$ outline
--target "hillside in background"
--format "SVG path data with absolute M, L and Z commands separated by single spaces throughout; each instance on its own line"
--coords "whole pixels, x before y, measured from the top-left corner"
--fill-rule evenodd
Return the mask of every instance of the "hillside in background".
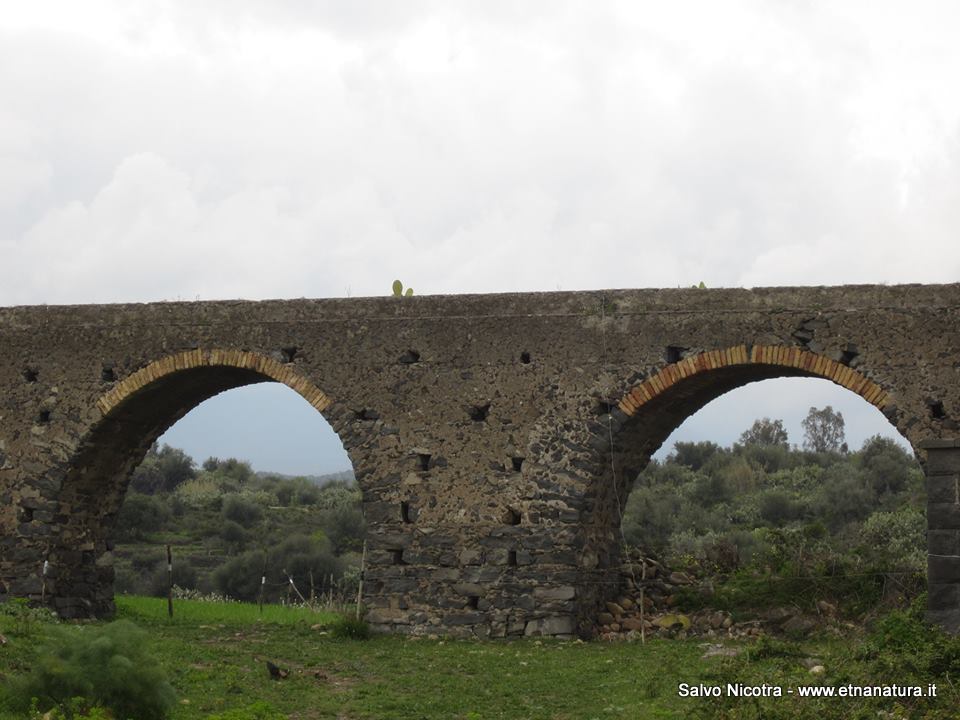
M 182 588 L 247 600 L 258 599 L 261 576 L 266 576 L 265 599 L 270 602 L 286 598 L 291 592 L 289 578 L 306 597 L 310 591 L 348 595 L 355 592 L 364 532 L 360 492 L 350 471 L 316 477 L 290 477 L 254 471 L 248 463 L 234 459 L 209 458 L 200 467 L 182 451 L 165 445 L 152 448 L 134 473 L 114 531 L 116 592 L 165 596 L 168 587 L 165 545 L 171 544 L 174 557 L 174 583 Z

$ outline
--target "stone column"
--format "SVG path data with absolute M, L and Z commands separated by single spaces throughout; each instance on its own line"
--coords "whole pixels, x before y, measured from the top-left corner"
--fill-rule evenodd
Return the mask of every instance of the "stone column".
M 925 469 L 927 482 L 928 562 L 928 619 L 952 633 L 960 633 L 960 440 L 931 440 L 920 444 L 927 453 L 927 460 Z

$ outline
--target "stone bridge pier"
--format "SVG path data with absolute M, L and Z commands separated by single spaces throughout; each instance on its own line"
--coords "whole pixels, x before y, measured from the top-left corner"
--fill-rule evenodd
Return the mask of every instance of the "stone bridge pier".
M 360 486 L 368 529 L 364 600 L 372 625 L 391 632 L 489 637 L 588 634 L 600 604 L 619 591 L 619 517 L 635 476 L 678 424 L 719 395 L 753 381 L 792 376 L 823 378 L 857 394 L 884 414 L 926 465 L 928 488 L 930 618 L 955 631 L 960 630 L 960 492 L 959 285 L 705 290 L 633 290 L 509 295 L 0 308 L 0 598 L 27 597 L 50 604 L 64 617 L 109 616 L 113 611 L 112 529 L 132 471 L 155 439 L 193 407 L 219 392 L 258 382 L 281 382 L 296 391 L 331 423 L 349 454 Z

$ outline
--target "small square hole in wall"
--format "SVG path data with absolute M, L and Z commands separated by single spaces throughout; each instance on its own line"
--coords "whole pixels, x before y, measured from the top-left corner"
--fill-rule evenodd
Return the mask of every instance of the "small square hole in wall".
M 517 456 L 511 458 L 512 465 L 514 472 L 521 472 L 522 465 L 525 458 Z
M 945 416 L 945 410 L 942 401 L 936 400 L 928 400 L 927 402 L 930 414 L 933 419 L 943 419 Z
M 482 422 L 486 420 L 488 416 L 490 407 L 490 403 L 476 406 L 471 406 L 469 413 L 471 420 L 478 422 Z
M 479 596 L 469 596 L 467 603 L 467 607 L 471 609 L 478 609 L 479 601 Z
M 507 508 L 505 516 L 505 524 L 512 525 L 516 526 L 521 524 L 522 518 L 522 514 L 520 511 L 513 508 Z
M 37 420 L 38 424 L 48 424 L 51 420 L 51 410 L 41 410 L 38 415 Z
M 508 563 L 507 561 L 508 566 L 515 567 L 518 565 L 517 558 L 517 550 L 510 550 L 508 553 Z
M 391 549 L 392 563 L 394 565 L 407 565 L 407 562 L 403 558 L 403 549 Z
M 680 361 L 683 357 L 683 353 L 687 351 L 687 348 L 679 346 L 667 346 L 665 350 L 665 359 L 667 363 L 675 363 Z
M 520 356 L 520 360 L 522 364 L 530 364 L 531 360 L 531 356 L 529 352 L 523 351 Z
M 428 471 L 430 467 L 431 454 L 425 453 L 418 453 L 418 457 L 419 467 L 421 471 Z
M 403 523 L 412 523 L 411 509 L 409 503 L 404 500 L 401 504 L 401 518 Z
M 285 364 L 292 363 L 299 352 L 299 348 L 295 346 L 288 346 L 280 349 L 281 362 Z
M 116 380 L 116 376 L 113 367 L 104 365 L 102 369 L 101 374 L 101 380 L 104 382 L 113 382 Z
M 25 368 L 22 374 L 27 383 L 34 383 L 38 381 L 38 371 L 32 368 Z

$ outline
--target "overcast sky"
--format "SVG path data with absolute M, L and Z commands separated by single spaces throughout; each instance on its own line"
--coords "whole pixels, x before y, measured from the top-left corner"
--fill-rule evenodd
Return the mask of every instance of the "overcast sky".
M 395 276 L 422 294 L 638 287 L 795 285 L 956 281 L 960 267 L 960 42 L 960 6 L 952 2 L 590 2 L 217 0 L 208 2 L 35 2 L 5 7 L 0 22 L 0 305 L 188 299 L 334 297 L 387 294 Z M 275 387 L 230 393 L 193 434 L 208 433 L 230 413 L 277 414 L 275 441 L 290 435 L 290 408 L 300 400 Z M 734 393 L 746 415 L 802 418 L 812 395 L 784 381 Z M 200 448 L 196 454 L 249 454 L 257 465 L 288 459 L 284 471 L 313 472 L 329 455 L 310 457 L 313 434 L 275 461 L 244 437 L 233 451 Z M 706 429 L 721 441 L 729 422 Z M 840 390 L 817 403 L 840 405 Z

